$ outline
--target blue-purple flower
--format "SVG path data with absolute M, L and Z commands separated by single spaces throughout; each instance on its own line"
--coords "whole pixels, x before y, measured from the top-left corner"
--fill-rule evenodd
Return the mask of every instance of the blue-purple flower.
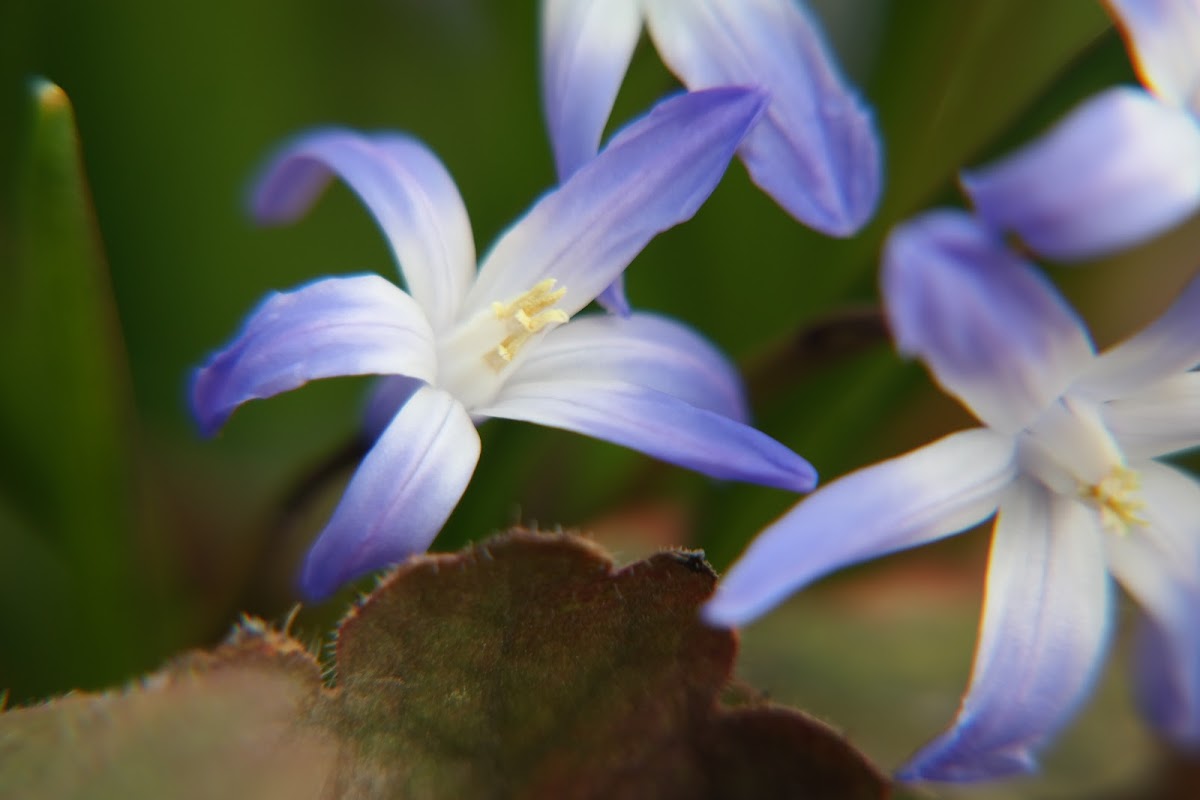
M 745 480 L 797 491 L 810 490 L 816 479 L 810 464 L 747 424 L 740 382 L 732 366 L 699 335 L 680 324 L 651 314 L 573 317 L 616 277 L 656 234 L 691 217 L 717 184 L 742 137 L 762 112 L 764 97 L 754 90 L 719 89 L 671 98 L 615 136 L 600 155 L 539 201 L 499 239 L 477 270 L 472 233 L 462 199 L 442 163 L 423 145 L 407 136 L 325 129 L 297 137 L 268 167 L 255 197 L 255 214 L 266 223 L 290 222 L 303 215 L 335 175 L 355 190 L 380 225 L 404 276 L 408 293 L 378 275 L 327 278 L 267 298 L 250 316 L 241 332 L 197 372 L 193 388 L 194 410 L 205 432 L 215 431 L 244 402 L 296 388 L 312 379 L 349 375 L 386 375 L 368 414 L 377 438 L 308 556 L 300 579 L 304 595 L 319 600 L 350 579 L 427 548 L 457 503 L 475 469 L 481 445 L 474 424 L 490 416 L 524 420 L 596 436 L 721 479 Z
M 1101 663 L 1113 621 L 1110 574 L 1145 610 L 1137 666 L 1137 688 L 1143 710 L 1161 733 L 1184 746 L 1200 746 L 1200 490 L 1195 478 L 1156 459 L 1200 444 L 1200 276 L 1161 317 L 1138 335 L 1098 355 L 1080 321 L 1054 288 L 989 229 L 962 211 L 929 213 L 896 229 L 886 244 L 881 287 L 898 348 L 923 359 L 938 383 L 972 410 L 985 426 L 958 432 L 900 457 L 857 471 L 824 486 L 766 529 L 727 574 L 703 614 L 713 624 L 730 627 L 750 621 L 799 588 L 840 567 L 964 531 L 996 513 L 981 628 L 971 682 L 954 725 L 919 752 L 900 773 L 905 780 L 978 780 L 1033 770 L 1035 757 L 1086 696 Z
M 1065 260 L 1086 259 L 1136 244 L 1174 226 L 1200 208 L 1200 44 L 1200 5 L 1192 0 L 1109 0 L 1108 5 L 1123 30 L 1131 55 L 1148 90 L 1122 86 L 1101 92 L 1083 103 L 1040 139 L 998 162 L 962 174 L 962 183 L 981 218 L 998 230 L 1015 232 L 1033 251 L 1050 258 Z
M 817 24 L 795 0 L 543 0 L 542 53 L 543 101 L 559 176 L 563 180 L 594 156 L 644 22 L 664 63 L 692 90 L 727 85 L 758 86 L 770 94 L 768 110 L 740 146 L 740 154 L 753 180 L 795 218 L 824 233 L 845 237 L 857 231 L 870 217 L 878 201 L 881 181 L 881 149 L 871 114 L 842 77 Z M 602 298 L 610 309 L 627 313 L 628 307 L 619 286 Z

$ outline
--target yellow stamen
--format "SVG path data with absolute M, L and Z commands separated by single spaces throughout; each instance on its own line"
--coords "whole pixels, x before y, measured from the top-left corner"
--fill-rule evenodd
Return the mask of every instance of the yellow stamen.
M 565 287 L 554 289 L 555 279 L 547 278 L 534 286 L 528 291 L 508 303 L 492 302 L 492 309 L 497 319 L 510 322 L 516 329 L 502 340 L 492 353 L 488 354 L 489 359 L 499 359 L 499 363 L 493 362 L 493 366 L 498 369 L 511 362 L 523 345 L 535 334 L 549 326 L 567 322 L 570 316 L 563 311 L 552 307 L 568 292 Z
M 557 280 L 548 277 L 534 286 L 528 291 L 509 303 L 493 302 L 492 309 L 498 319 L 506 319 L 515 315 L 521 311 L 531 317 L 551 307 L 566 294 L 566 288 L 552 289 Z
M 1139 498 L 1140 480 L 1136 472 L 1123 466 L 1117 466 L 1099 483 L 1081 488 L 1081 495 L 1098 507 L 1103 525 L 1117 533 L 1126 534 L 1130 528 L 1146 526 L 1147 521 L 1140 513 L 1145 507 L 1145 503 Z

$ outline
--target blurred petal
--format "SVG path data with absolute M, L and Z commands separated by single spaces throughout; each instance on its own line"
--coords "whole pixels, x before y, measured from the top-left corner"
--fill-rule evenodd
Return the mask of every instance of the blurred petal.
M 737 88 L 725 88 L 676 96 L 660 103 L 651 112 L 617 134 L 601 154 L 578 170 L 559 188 L 550 192 L 504 234 L 487 257 L 464 306 L 474 311 L 486 309 L 491 303 L 519 296 L 544 279 L 553 278 L 568 292 L 556 307 L 570 314 L 582 308 L 600 293 L 658 233 L 690 218 L 719 182 L 738 143 L 760 114 L 765 102 L 761 93 Z
M 637 0 L 543 0 L 541 42 L 543 102 L 559 179 L 565 180 L 599 151 L 599 142 L 641 31 L 641 15 Z
M 401 408 L 425 382 L 418 379 L 402 376 L 384 376 L 376 382 L 369 393 L 363 413 L 363 433 L 370 442 L 378 438 L 392 421 Z
M 715 626 L 735 627 L 753 620 L 805 585 L 844 566 L 939 539 L 977 524 L 995 512 L 999 496 L 1016 475 L 1013 440 L 982 427 L 953 434 L 902 456 L 860 470 L 828 483 L 762 532 L 719 582 L 715 596 L 702 608 L 705 620 Z
M 1196 623 L 1195 611 L 1200 602 L 1200 593 L 1193 584 L 1166 584 L 1158 590 L 1163 597 L 1141 600 L 1149 615 L 1138 628 L 1135 661 L 1135 692 L 1138 705 L 1150 723 L 1162 734 L 1179 746 L 1193 751 L 1200 746 L 1200 706 L 1197 702 L 1200 686 L 1200 630 Z
M 1194 212 L 1200 203 L 1200 131 L 1190 113 L 1162 104 L 1143 91 L 1117 87 L 1090 98 L 1040 139 L 999 162 L 962 174 L 961 181 L 982 219 L 998 230 L 1013 231 L 1039 255 L 1062 260 L 1086 259 L 1138 243 L 1172 227 Z
M 1139 391 L 1150 384 L 1200 366 L 1200 274 L 1198 274 L 1164 313 L 1142 331 L 1100 355 L 1082 377 L 1079 385 L 1081 390 L 1098 399 L 1110 399 Z
M 250 316 L 238 336 L 197 371 L 192 388 L 193 409 L 206 436 L 218 429 L 241 403 L 286 392 L 314 379 L 365 374 L 404 375 L 431 381 L 436 373 L 433 332 L 415 301 L 389 281 L 375 275 L 322 279 L 287 293 L 272 293 Z
M 426 386 L 415 392 L 375 443 L 349 484 L 333 516 L 308 553 L 301 578 L 302 593 L 311 601 L 323 600 L 346 582 L 427 549 L 460 499 L 474 471 L 480 452 L 480 439 L 466 410 L 448 393 Z
M 648 28 L 662 58 L 690 89 L 729 85 L 761 86 L 772 96 L 768 111 L 739 150 L 754 181 L 797 219 L 826 234 L 850 236 L 868 220 L 877 205 L 881 180 L 880 144 L 871 113 L 844 80 L 815 20 L 794 0 L 650 0 L 645 4 Z
M 1131 56 L 1144 83 L 1161 98 L 1174 105 L 1181 106 L 1195 105 L 1198 99 L 1196 93 L 1200 86 L 1200 5 L 1193 0 L 1108 0 L 1108 4 L 1125 36 Z
M 1200 446 L 1200 373 L 1192 372 L 1174 376 L 1155 384 L 1141 392 L 1115 400 L 1102 407 L 1105 422 L 1120 444 L 1123 452 L 1130 459 L 1153 458 Z
M 624 284 L 624 275 L 621 274 L 606 288 L 597 296 L 596 301 L 599 305 L 611 313 L 623 317 L 627 317 L 631 314 L 632 310 L 625 293 Z
M 1003 241 L 965 213 L 945 210 L 927 213 L 895 228 L 885 244 L 881 279 L 885 306 L 898 350 L 922 358 L 940 385 L 965 403 L 984 423 L 1008 434 L 1026 427 L 1056 398 L 1093 359 L 1092 347 L 1080 320 L 1050 282 L 1004 245 Z
M 1200 624 L 1196 621 L 1200 603 L 1200 490 L 1194 479 L 1170 467 L 1151 462 L 1138 466 L 1149 525 L 1122 536 L 1107 537 L 1112 573 L 1149 615 L 1140 633 L 1136 678 L 1137 696 L 1144 713 L 1159 730 L 1178 744 L 1194 747 L 1200 745 Z
M 273 224 L 290 223 L 305 214 L 336 174 L 358 195 L 379 224 L 404 275 L 409 293 L 422 305 L 436 329 L 450 323 L 475 273 L 474 243 L 466 211 L 455 184 L 437 157 L 419 142 L 399 134 L 362 135 L 345 129 L 322 129 L 299 136 L 284 147 L 268 165 L 258 183 L 253 203 L 256 220 Z
M 1002 500 L 992 542 L 980 635 L 971 682 L 953 727 L 921 750 L 897 776 L 904 781 L 975 781 L 1031 772 L 1036 768 L 1035 751 L 1063 726 L 1090 691 L 1107 644 L 1111 617 L 1111 595 L 1101 531 L 1093 510 L 1074 499 L 1051 494 L 1039 484 L 1023 479 L 1014 484 Z
M 811 490 L 816 480 L 815 470 L 806 461 L 775 440 L 753 428 L 653 389 L 616 381 L 572 380 L 557 377 L 542 381 L 511 380 L 491 406 L 475 409 L 478 415 L 514 419 L 572 431 L 624 446 L 715 478 L 755 483 L 799 492 Z
M 594 315 L 579 318 L 550 332 L 522 364 L 512 380 L 527 382 L 562 380 L 619 381 L 646 387 L 671 395 L 691 405 L 743 422 L 749 420 L 741 378 L 731 362 L 697 332 L 682 323 L 650 313 L 637 313 L 628 318 Z
M 1022 471 L 1049 489 L 1065 496 L 1077 497 L 1082 487 L 1096 487 L 1107 480 L 1111 483 L 1114 470 L 1122 466 L 1126 460 L 1118 442 L 1106 425 L 1102 409 L 1085 398 L 1067 394 L 1051 405 L 1032 427 L 1017 436 L 1021 455 Z

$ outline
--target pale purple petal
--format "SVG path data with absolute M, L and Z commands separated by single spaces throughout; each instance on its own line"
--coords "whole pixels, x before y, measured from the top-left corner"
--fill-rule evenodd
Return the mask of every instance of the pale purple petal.
M 1036 753 L 1070 718 L 1090 692 L 1108 642 L 1113 608 L 1101 531 L 1095 511 L 1074 499 L 1053 494 L 1034 482 L 1023 478 L 1013 485 L 1001 501 L 991 549 L 980 636 L 971 681 L 954 725 L 922 750 L 897 775 L 903 781 L 974 781 L 1000 778 L 1036 770 Z
M 853 235 L 871 216 L 879 199 L 881 180 L 881 146 L 870 111 L 843 78 L 814 18 L 795 0 L 649 0 L 645 3 L 648 29 L 664 61 L 690 89 L 727 85 L 759 86 L 770 92 L 771 101 L 766 114 L 742 145 L 740 153 L 754 181 L 799 221 L 830 235 Z
M 1141 89 L 1114 88 L 1089 99 L 1038 140 L 998 162 L 962 174 L 961 182 L 981 218 L 998 230 L 1015 232 L 1033 251 L 1045 257 L 1064 260 L 1087 259 L 1136 244 L 1174 226 L 1200 207 L 1200 130 L 1190 113 L 1161 103 Z
M 425 382 L 417 379 L 401 376 L 385 376 L 376 381 L 368 395 L 363 414 L 363 433 L 369 441 L 373 441 L 379 437 L 391 422 L 400 409 Z
M 691 405 L 743 422 L 749 421 L 742 380 L 734 365 L 695 330 L 679 322 L 650 313 L 640 312 L 627 318 L 593 315 L 578 318 L 550 332 L 520 365 L 511 380 L 526 382 L 562 380 L 613 380 L 644 386 L 676 397 Z
M 422 312 L 413 299 L 387 280 L 375 275 L 322 279 L 286 293 L 272 293 L 249 317 L 239 335 L 197 370 L 192 386 L 192 405 L 202 430 L 209 436 L 243 403 L 288 391 L 314 379 L 365 374 L 402 375 L 429 381 L 437 374 L 433 333 Z
M 799 492 L 812 490 L 817 476 L 809 463 L 778 442 L 755 429 L 711 411 L 695 407 L 662 392 L 624 382 L 554 378 L 538 382 L 510 381 L 491 405 L 474 410 L 477 415 L 513 419 L 569 430 L 621 445 L 714 478 L 750 482 Z
M 343 129 L 329 128 L 303 134 L 286 145 L 267 166 L 258 183 L 252 206 L 257 220 L 273 224 L 290 223 L 306 213 L 336 174 L 358 195 L 379 224 L 402 271 L 409 293 L 422 305 L 436 329 L 449 325 L 475 273 L 474 243 L 466 210 L 453 180 L 436 156 L 418 141 L 396 133 L 365 135 Z
M 1101 406 L 1106 424 L 1129 459 L 1155 458 L 1200 446 L 1200 373 L 1190 372 L 1171 377 L 1140 391 Z
M 1155 598 L 1153 608 L 1148 600 L 1142 600 L 1150 617 L 1141 621 L 1137 632 L 1135 660 L 1135 693 L 1139 707 L 1152 726 L 1178 746 L 1194 752 L 1200 747 L 1200 704 L 1196 701 L 1200 693 L 1200 627 L 1196 621 L 1196 610 L 1200 605 L 1200 591 L 1192 584 L 1167 584 L 1158 591 L 1165 597 Z
M 1195 106 L 1200 97 L 1196 95 L 1200 88 L 1200 4 L 1193 0 L 1108 0 L 1108 4 L 1125 35 L 1131 56 L 1144 83 L 1162 99 L 1177 106 Z
M 943 210 L 927 213 L 895 228 L 885 244 L 881 280 L 885 307 L 898 350 L 922 358 L 939 384 L 962 401 L 985 423 L 1009 434 L 1026 427 L 1065 390 L 1094 357 L 1089 338 L 1076 314 L 1051 284 L 1005 245 L 1004 241 L 963 212 Z
M 622 273 L 596 297 L 596 302 L 607 311 L 622 317 L 628 317 L 633 311 L 625 293 L 624 284 L 624 277 Z
M 598 153 L 600 139 L 641 31 L 641 15 L 637 0 L 543 0 L 541 22 L 542 96 L 559 181 L 567 178 Z
M 523 294 L 543 279 L 554 278 L 567 294 L 556 306 L 569 314 L 581 309 L 607 287 L 656 234 L 690 218 L 719 182 L 736 147 L 766 104 L 762 93 L 738 88 L 725 88 L 676 96 L 660 103 L 651 112 L 617 134 L 600 154 L 573 174 L 563 185 L 547 194 L 499 240 L 482 265 L 479 276 L 463 307 L 478 312 Z
M 310 601 L 322 600 L 334 592 L 339 586 L 362 575 L 426 550 L 458 503 L 476 467 L 480 451 L 480 439 L 466 410 L 448 393 L 426 386 L 415 392 L 377 440 L 352 479 L 332 517 L 308 553 L 300 581 L 303 594 Z
M 1106 400 L 1137 392 L 1153 383 L 1200 366 L 1200 273 L 1192 279 L 1172 305 L 1151 324 L 1135 335 L 1100 355 L 1082 377 L 1079 384 L 1080 390 L 1098 399 Z
M 1000 495 L 1016 475 L 1013 440 L 982 427 L 953 434 L 902 456 L 856 471 L 824 486 L 762 532 L 719 582 L 715 596 L 702 609 L 706 622 L 723 628 L 742 625 L 765 613 L 798 589 L 833 571 L 858 562 L 939 539 L 977 524 L 994 513 Z
M 1108 539 L 1111 569 L 1116 578 L 1149 615 L 1142 625 L 1136 664 L 1136 686 L 1139 703 L 1153 725 L 1178 744 L 1193 747 L 1200 746 L 1200 546 L 1200 487 L 1193 478 L 1169 467 L 1151 462 L 1139 465 L 1147 526 Z
M 598 152 L 600 139 L 641 31 L 642 19 L 636 0 L 542 0 L 542 97 L 559 181 L 565 180 Z M 602 307 L 621 316 L 629 316 L 631 309 L 625 294 L 623 275 L 619 276 L 595 298 Z

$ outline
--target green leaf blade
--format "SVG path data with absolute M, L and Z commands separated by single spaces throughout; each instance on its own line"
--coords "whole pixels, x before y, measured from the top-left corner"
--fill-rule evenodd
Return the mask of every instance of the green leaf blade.
M 0 682 L 15 687 L 20 698 L 75 685 L 102 686 L 144 667 L 160 641 L 145 621 L 154 613 L 143 595 L 136 541 L 139 519 L 132 393 L 117 313 L 91 207 L 72 107 L 63 89 L 41 78 L 30 81 L 30 123 L 15 203 L 14 259 L 0 271 L 0 443 L 6 457 L 0 464 L 0 492 L 21 528 L 36 533 L 66 576 L 69 595 L 57 604 L 66 614 L 36 604 L 36 597 L 24 597 L 24 607 L 2 609 L 0 620 L 32 614 L 44 633 L 33 641 L 23 638 L 0 659 Z M 45 582 L 62 592 L 62 581 L 51 575 L 25 574 L 21 580 L 33 588 Z M 0 527 L 0 540 L 18 535 L 16 527 Z

